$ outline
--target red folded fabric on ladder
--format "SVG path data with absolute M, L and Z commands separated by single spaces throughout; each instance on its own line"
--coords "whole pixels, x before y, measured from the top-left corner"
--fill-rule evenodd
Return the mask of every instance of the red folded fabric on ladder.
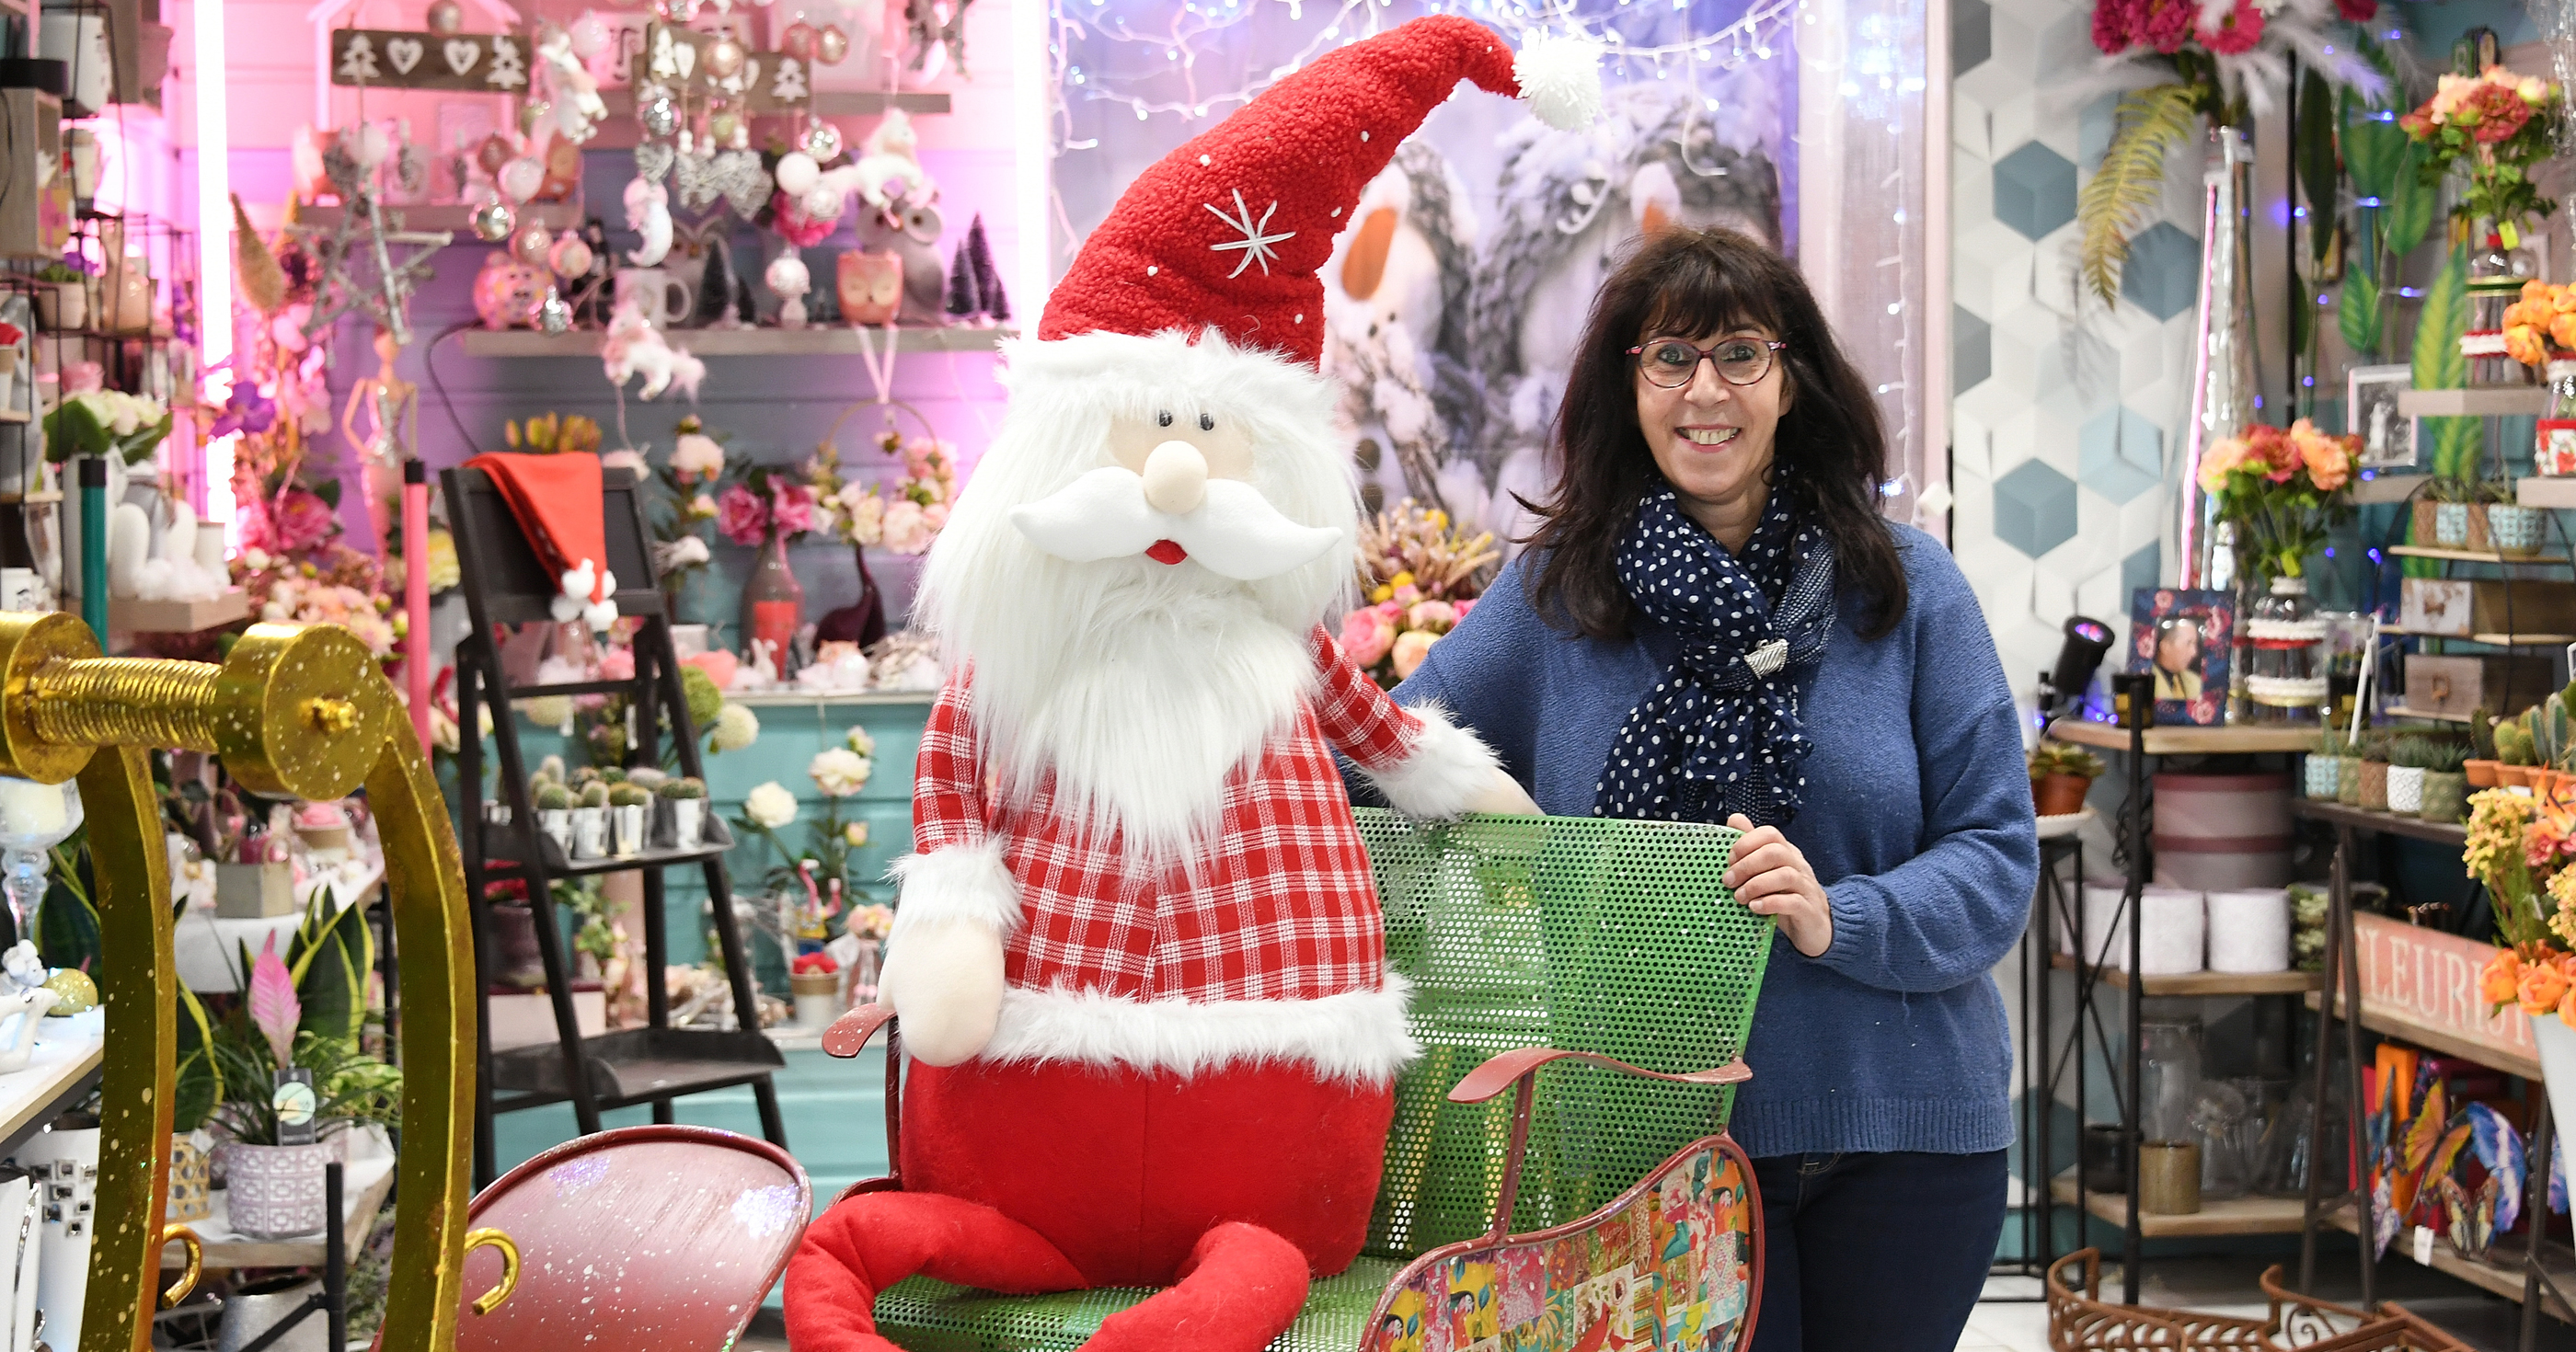
M 486 453 L 465 461 L 465 467 L 486 471 L 543 563 L 559 580 L 588 566 L 593 580 L 587 594 L 574 598 L 586 605 L 606 600 L 609 576 L 605 564 L 605 539 L 601 461 L 594 455 L 579 453 L 548 454 Z

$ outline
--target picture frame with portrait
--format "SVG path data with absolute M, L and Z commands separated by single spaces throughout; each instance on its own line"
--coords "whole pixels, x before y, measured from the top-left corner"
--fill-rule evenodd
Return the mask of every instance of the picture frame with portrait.
M 2362 438 L 2361 467 L 2380 470 L 2410 468 L 2417 463 L 2416 420 L 2399 409 L 2402 394 L 2412 389 L 2412 367 L 2402 364 L 2354 367 L 2347 374 L 2346 429 Z
M 2215 726 L 2224 721 L 2231 674 L 2230 663 L 2236 618 L 2233 594 L 2222 590 L 2141 587 L 2133 593 L 2128 670 L 2155 675 L 2157 722 Z

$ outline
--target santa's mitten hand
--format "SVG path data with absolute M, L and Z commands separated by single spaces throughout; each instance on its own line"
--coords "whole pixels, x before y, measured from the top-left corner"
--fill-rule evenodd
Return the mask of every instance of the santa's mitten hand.
M 1506 772 L 1497 767 L 1489 783 L 1467 802 L 1467 811 L 1471 813 L 1538 816 L 1544 814 L 1526 790 Z
M 1020 893 L 1004 862 L 1002 842 L 997 839 L 971 845 L 952 845 L 898 861 L 893 873 L 902 881 L 897 914 L 880 980 L 881 1001 L 898 1012 L 905 1051 L 927 1064 L 949 1067 L 974 1057 L 991 1041 L 998 1022 L 1004 985 L 1004 941 L 1020 920 Z

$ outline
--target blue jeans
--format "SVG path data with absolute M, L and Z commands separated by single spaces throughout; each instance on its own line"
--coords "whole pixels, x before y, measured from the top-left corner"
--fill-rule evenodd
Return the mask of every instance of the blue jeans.
M 1868 1153 L 1787 1155 L 1754 1160 L 1763 1208 L 1766 1265 L 1753 1352 L 1953 1352 L 1991 1267 L 2004 1221 L 2008 1167 L 2004 1150 L 1978 1154 Z

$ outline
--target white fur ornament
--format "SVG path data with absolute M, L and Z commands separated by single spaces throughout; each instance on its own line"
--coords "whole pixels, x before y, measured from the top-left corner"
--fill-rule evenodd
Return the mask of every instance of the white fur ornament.
M 605 631 L 616 619 L 618 614 L 614 599 L 617 584 L 614 574 L 598 571 L 592 560 L 584 558 L 577 567 L 562 574 L 559 581 L 563 592 L 550 600 L 550 613 L 558 623 L 569 623 L 578 617 L 596 631 Z
M 1544 123 L 1562 130 L 1577 130 L 1597 121 L 1603 109 L 1603 91 L 1599 72 L 1600 44 L 1587 38 L 1544 35 L 1530 39 L 1515 58 L 1514 75 L 1534 114 Z

